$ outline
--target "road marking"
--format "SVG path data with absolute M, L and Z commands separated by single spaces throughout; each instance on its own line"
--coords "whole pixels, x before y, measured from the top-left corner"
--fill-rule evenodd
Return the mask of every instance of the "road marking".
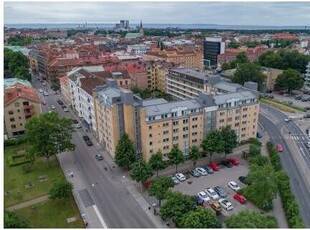
M 92 205 L 92 207 L 93 207 L 95 211 L 97 216 L 98 216 L 99 220 L 101 223 L 103 227 L 104 228 L 108 228 L 101 215 L 96 205 Z
M 302 155 L 306 158 L 305 154 L 302 148 L 300 146 L 300 150 L 302 153 Z
M 301 137 L 303 141 L 304 139 L 305 141 L 304 137 Z

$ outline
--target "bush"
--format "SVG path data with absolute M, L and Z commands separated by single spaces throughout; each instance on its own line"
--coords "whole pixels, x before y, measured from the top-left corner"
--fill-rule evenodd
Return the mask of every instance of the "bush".
M 27 141 L 25 137 L 26 136 L 22 136 L 17 138 L 12 138 L 4 141 L 4 145 L 5 147 L 8 146 L 15 146 L 26 142 Z
M 260 146 L 262 145 L 260 141 L 256 138 L 250 138 L 247 140 L 239 142 L 239 146 L 246 144 L 252 144 Z

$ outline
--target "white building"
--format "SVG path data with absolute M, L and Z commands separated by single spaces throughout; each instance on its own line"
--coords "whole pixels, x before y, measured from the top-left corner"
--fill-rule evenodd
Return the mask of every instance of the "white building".
M 127 52 L 133 55 L 142 55 L 146 53 L 147 51 L 147 45 L 143 44 L 137 44 L 133 45 L 128 45 L 127 48 Z
M 310 92 L 310 63 L 309 61 L 307 67 L 305 77 L 304 87 L 305 89 L 306 90 Z

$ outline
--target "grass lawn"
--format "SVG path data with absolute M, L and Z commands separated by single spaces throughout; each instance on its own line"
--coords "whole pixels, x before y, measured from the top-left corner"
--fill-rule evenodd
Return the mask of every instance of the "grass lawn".
M 16 210 L 16 213 L 28 221 L 29 227 L 34 228 L 84 228 L 83 222 L 81 218 L 73 198 L 69 200 L 50 200 L 22 209 Z M 71 218 L 76 217 L 76 221 L 69 223 L 67 222 L 67 218 Z
M 4 203 L 6 207 L 36 198 L 47 194 L 55 181 L 59 179 L 64 179 L 64 176 L 57 160 L 53 157 L 50 161 L 49 167 L 48 169 L 44 158 L 37 158 L 31 168 L 31 172 L 24 172 L 22 165 L 11 167 L 8 166 L 7 159 L 8 156 L 13 154 L 18 151 L 26 149 L 27 145 L 26 144 L 22 144 L 17 146 L 10 146 L 5 148 L 4 175 L 4 192 L 9 191 L 10 194 L 4 196 Z M 38 177 L 42 175 L 47 175 L 48 177 L 47 181 L 39 182 Z M 24 187 L 28 184 L 30 180 L 35 186 L 29 188 Z
M 261 98 L 261 102 L 268 104 L 282 111 L 287 112 L 294 113 L 296 112 L 295 109 L 292 108 L 286 105 L 273 101 Z

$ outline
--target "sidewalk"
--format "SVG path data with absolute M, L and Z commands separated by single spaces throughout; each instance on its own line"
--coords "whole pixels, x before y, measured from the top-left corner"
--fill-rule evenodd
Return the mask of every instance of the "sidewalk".
M 7 210 L 11 211 L 15 210 L 20 209 L 31 206 L 32 205 L 34 205 L 42 202 L 48 200 L 48 195 L 44 195 L 46 196 L 42 196 L 38 198 L 28 201 L 15 205 L 8 207 Z

